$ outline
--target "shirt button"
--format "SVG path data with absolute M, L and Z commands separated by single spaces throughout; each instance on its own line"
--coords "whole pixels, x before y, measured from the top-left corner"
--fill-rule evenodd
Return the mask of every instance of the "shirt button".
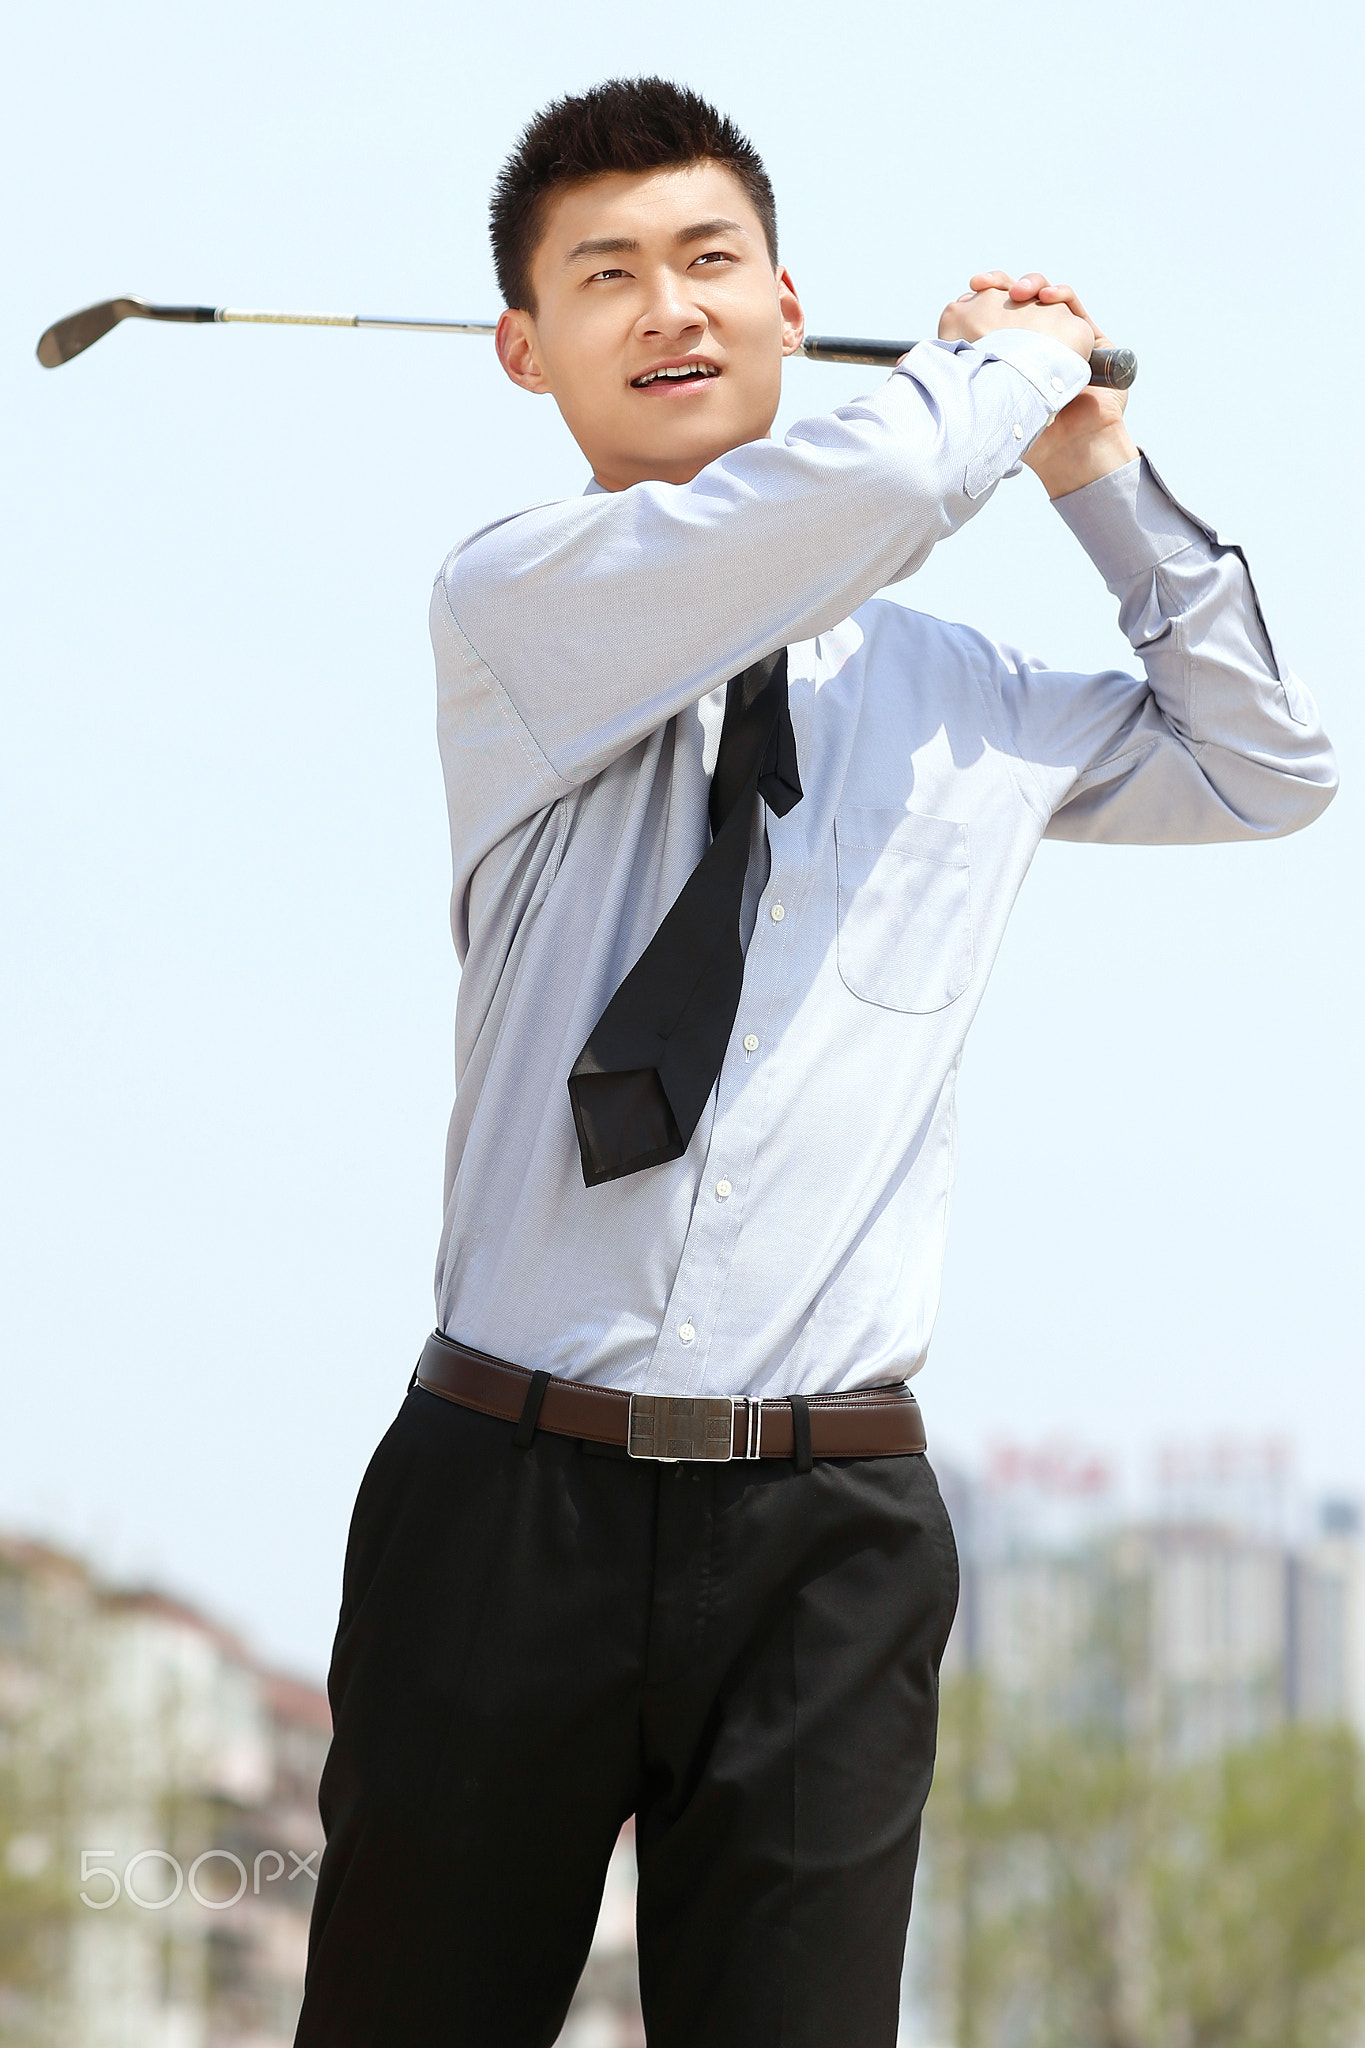
M 679 1327 L 678 1335 L 681 1342 L 685 1345 L 689 1345 L 694 1341 L 696 1333 L 692 1320 L 688 1317 Z
M 756 1035 L 749 1033 L 743 1038 L 743 1046 L 746 1052 L 750 1054 L 754 1053 L 759 1048 L 759 1041 Z
M 1019 423 L 1015 423 L 1013 430 L 1013 434 L 1016 441 L 1022 441 L 1023 437 L 1023 431 L 1022 427 Z
M 775 924 L 783 921 L 786 915 L 785 908 L 780 901 L 772 905 L 770 912 L 771 919 Z
M 1061 392 L 1065 388 L 1063 380 L 1055 376 L 1051 378 L 1051 388 L 1056 392 Z
M 718 1199 L 723 1201 L 729 1198 L 733 1191 L 731 1182 L 726 1176 L 717 1181 L 715 1192 Z

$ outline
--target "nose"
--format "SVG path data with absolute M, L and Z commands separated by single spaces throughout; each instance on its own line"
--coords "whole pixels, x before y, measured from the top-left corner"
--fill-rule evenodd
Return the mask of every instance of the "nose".
M 688 288 L 688 280 L 666 268 L 655 278 L 649 304 L 638 324 L 638 331 L 643 339 L 668 343 L 694 342 L 708 329 L 707 317 Z

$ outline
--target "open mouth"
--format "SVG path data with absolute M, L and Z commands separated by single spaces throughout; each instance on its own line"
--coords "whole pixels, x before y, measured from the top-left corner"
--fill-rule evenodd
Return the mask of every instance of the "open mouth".
M 700 362 L 690 364 L 667 367 L 645 373 L 632 381 L 632 388 L 643 390 L 661 384 L 693 384 L 713 380 L 721 374 L 717 365 Z

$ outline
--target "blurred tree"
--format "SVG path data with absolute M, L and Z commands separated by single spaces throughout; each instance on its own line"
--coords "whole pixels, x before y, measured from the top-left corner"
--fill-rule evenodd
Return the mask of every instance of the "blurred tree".
M 1201 1771 L 1184 1774 L 1152 1888 L 1163 2006 L 1177 2029 L 1168 2036 L 1197 2048 L 1332 2048 L 1357 2042 L 1365 2000 L 1365 1758 L 1349 1730 L 1290 1727 Z
M 78 1627 L 86 1588 L 80 1576 L 52 1566 L 40 1550 L 30 1556 L 0 1553 L 0 2041 L 33 2048 L 63 2041 L 63 2002 L 69 1938 L 75 1909 L 73 1792 L 83 1737 L 88 1735 L 89 1670 Z
M 997 1694 L 975 1673 L 944 1688 L 940 1761 L 927 1821 L 923 1894 L 930 1997 L 955 2048 L 1311 2048 L 1346 2048 L 1357 2040 L 1365 2006 L 1365 1757 L 1349 1730 L 1291 1727 L 1221 1758 L 1173 1770 L 1151 1732 L 1125 1725 L 1122 1716 L 1093 1713 L 1064 1726 Z

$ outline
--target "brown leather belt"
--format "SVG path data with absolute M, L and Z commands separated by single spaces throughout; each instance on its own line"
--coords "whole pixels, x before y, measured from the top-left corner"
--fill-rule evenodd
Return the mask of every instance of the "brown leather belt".
M 799 1469 L 808 1469 L 812 1458 L 906 1455 L 925 1451 L 926 1438 L 918 1402 L 904 1383 L 850 1393 L 756 1400 L 741 1397 L 638 1395 L 526 1370 L 434 1333 L 427 1341 L 417 1368 L 416 1383 L 430 1393 L 484 1414 L 517 1424 L 517 1440 L 528 1444 L 535 1429 L 625 1450 L 630 1456 L 666 1462 L 741 1459 L 795 1459 Z

